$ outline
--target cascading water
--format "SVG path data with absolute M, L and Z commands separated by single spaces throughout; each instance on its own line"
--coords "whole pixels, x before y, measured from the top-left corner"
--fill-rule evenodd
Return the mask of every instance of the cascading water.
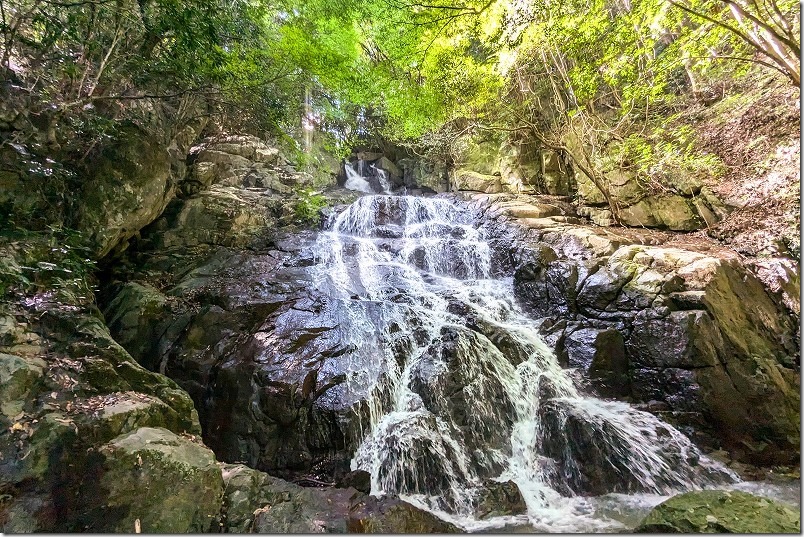
M 734 475 L 702 456 L 684 435 L 652 415 L 634 409 L 627 404 L 584 396 L 534 330 L 534 321 L 523 314 L 514 298 L 512 279 L 497 269 L 492 250 L 475 224 L 473 212 L 444 198 L 364 196 L 336 217 L 319 239 L 318 284 L 343 305 L 339 329 L 351 352 L 344 356 L 347 378 L 339 396 L 357 409 L 360 443 L 351 465 L 371 473 L 372 494 L 395 493 L 470 528 L 482 489 L 494 481 L 515 481 L 525 498 L 531 522 L 545 521 L 547 529 L 568 530 L 550 523 L 580 505 L 573 498 L 612 492 L 666 494 L 735 480 Z
M 375 193 L 389 194 L 391 189 L 390 182 L 386 171 L 378 168 L 374 164 L 370 165 L 370 176 L 365 175 L 365 161 L 357 160 L 357 170 L 355 165 L 347 162 L 344 165 L 346 180 L 344 187 L 348 189 L 370 194 Z M 376 178 L 376 182 L 373 186 L 369 178 Z

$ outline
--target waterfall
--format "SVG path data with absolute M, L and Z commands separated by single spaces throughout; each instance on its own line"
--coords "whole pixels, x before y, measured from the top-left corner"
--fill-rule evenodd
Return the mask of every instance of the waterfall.
M 344 187 L 348 189 L 371 194 L 377 193 L 390 194 L 391 189 L 391 185 L 386 171 L 376 167 L 373 163 L 369 165 L 370 174 L 367 176 L 365 172 L 365 161 L 358 158 L 356 170 L 354 164 L 348 162 L 344 164 L 344 168 L 346 176 L 346 180 Z M 376 184 L 372 185 L 371 178 L 376 178 Z
M 492 481 L 514 481 L 523 493 L 532 520 L 567 505 L 567 499 L 612 492 L 666 494 L 735 480 L 733 474 L 703 456 L 683 434 L 651 414 L 637 410 L 624 403 L 599 399 L 582 393 L 534 329 L 535 322 L 516 305 L 511 276 L 501 270 L 472 210 L 447 199 L 398 196 L 364 196 L 338 215 L 319 237 L 317 282 L 340 306 L 339 331 L 351 352 L 343 357 L 347 380 L 332 396 L 353 407 L 359 445 L 351 466 L 371 473 L 372 494 L 398 494 L 445 516 L 472 520 L 481 490 Z

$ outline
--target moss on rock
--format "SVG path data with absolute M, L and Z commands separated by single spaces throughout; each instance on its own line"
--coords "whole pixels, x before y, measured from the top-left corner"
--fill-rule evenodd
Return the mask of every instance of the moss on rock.
M 731 491 L 708 490 L 685 493 L 671 498 L 653 509 L 634 531 L 637 533 L 800 533 L 800 513 L 772 500 L 743 492 Z
M 89 510 L 84 524 L 89 531 L 106 532 L 133 532 L 137 521 L 144 533 L 181 533 L 210 531 L 217 524 L 223 492 L 223 479 L 213 453 L 207 448 L 162 428 L 143 427 L 122 435 L 100 448 L 103 470 L 97 487 L 101 494 L 96 499 L 100 503 Z

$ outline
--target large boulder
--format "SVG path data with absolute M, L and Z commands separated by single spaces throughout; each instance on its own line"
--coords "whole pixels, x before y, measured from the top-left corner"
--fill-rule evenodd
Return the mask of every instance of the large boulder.
M 221 517 L 222 531 L 229 533 L 246 533 L 251 530 L 256 511 L 270 505 L 278 504 L 289 499 L 289 490 L 302 490 L 301 488 L 243 465 L 222 464 L 222 474 L 225 486 L 224 490 Z
M 480 519 L 502 516 L 518 515 L 527 513 L 527 507 L 523 496 L 518 486 L 512 481 L 498 482 L 500 481 L 488 481 L 484 485 L 480 492 L 475 511 L 477 517 Z
M 206 140 L 191 150 L 192 162 L 190 172 L 181 185 L 182 192 L 186 195 L 191 195 L 216 185 L 240 188 L 253 188 L 262 189 L 279 194 L 289 194 L 293 192 L 293 187 L 297 180 L 295 170 L 289 167 L 286 160 L 276 147 L 254 136 L 225 136 Z
M 119 245 L 122 249 L 127 241 L 159 216 L 176 194 L 178 184 L 184 177 L 186 170 L 185 159 L 191 144 L 206 120 L 182 128 L 170 139 L 165 140 L 133 124 L 126 125 L 113 144 L 105 147 L 86 167 L 93 172 L 83 184 L 79 197 L 82 201 L 75 217 L 75 227 L 85 234 L 95 258 L 102 258 Z
M 127 240 L 161 214 L 175 193 L 175 186 L 179 178 L 172 175 L 170 155 L 164 146 L 146 132 L 131 126 L 115 145 L 105 149 L 92 167 L 95 171 L 94 176 L 86 182 L 81 196 L 82 202 L 78 217 L 78 228 L 88 234 L 98 258 L 105 257 L 119 242 Z
M 376 498 L 350 488 L 305 488 L 240 465 L 223 465 L 223 475 L 226 484 L 223 503 L 222 529 L 227 532 L 280 533 L 453 533 L 460 531 L 453 525 L 443 521 L 433 515 L 399 499 L 386 497 Z
M 212 452 L 207 448 L 162 428 L 143 427 L 117 437 L 99 449 L 100 469 L 93 469 L 98 477 L 96 482 L 86 483 L 82 493 L 87 504 L 80 520 L 82 531 L 99 532 L 194 533 L 208 532 L 216 529 L 224 487 L 221 471 Z
M 500 176 L 483 174 L 467 169 L 460 169 L 455 171 L 453 181 L 457 190 L 466 191 L 475 191 L 490 194 L 502 192 L 502 188 Z
M 174 202 L 148 230 L 149 239 L 155 248 L 165 249 L 186 248 L 202 245 L 220 245 L 232 247 L 247 247 L 260 233 L 264 233 L 274 225 L 278 217 L 291 212 L 289 205 L 280 198 L 266 196 L 260 193 L 229 186 L 214 185 L 208 190 L 202 191 L 187 199 Z
M 379 498 L 371 496 L 360 495 L 353 497 L 347 527 L 349 532 L 358 533 L 373 533 L 413 534 L 436 533 L 444 534 L 451 533 L 463 533 L 458 527 L 451 523 L 442 520 L 430 513 L 399 499 L 383 497 Z
M 670 195 L 666 196 L 649 196 L 632 205 L 626 207 L 618 213 L 622 224 L 637 227 L 655 227 L 664 228 L 676 231 L 691 231 L 699 229 L 706 223 L 706 219 L 714 219 L 713 215 L 709 212 L 705 205 L 696 205 L 693 200 L 679 195 Z M 700 211 L 704 211 L 706 217 L 702 217 Z
M 735 533 L 746 534 L 751 533 L 780 534 L 787 533 L 800 534 L 800 513 L 773 500 L 738 491 L 705 490 L 687 493 L 675 496 L 655 507 L 635 529 L 634 533 Z

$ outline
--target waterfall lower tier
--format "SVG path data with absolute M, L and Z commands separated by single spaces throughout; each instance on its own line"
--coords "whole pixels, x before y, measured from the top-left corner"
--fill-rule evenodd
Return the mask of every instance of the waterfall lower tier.
M 515 481 L 523 496 L 533 521 L 580 505 L 574 498 L 612 493 L 667 494 L 736 480 L 732 473 L 704 457 L 683 434 L 654 416 L 619 402 L 603 400 L 581 393 L 570 370 L 564 370 L 535 331 L 535 321 L 524 314 L 515 302 L 511 277 L 501 269 L 472 212 L 445 199 L 383 196 L 364 196 L 339 215 L 319 238 L 316 277 L 319 288 L 341 303 L 340 332 L 348 349 L 346 380 L 337 396 L 355 408 L 361 438 L 351 466 L 371 473 L 372 494 L 399 494 L 445 516 L 474 520 L 483 491 L 493 482 Z

